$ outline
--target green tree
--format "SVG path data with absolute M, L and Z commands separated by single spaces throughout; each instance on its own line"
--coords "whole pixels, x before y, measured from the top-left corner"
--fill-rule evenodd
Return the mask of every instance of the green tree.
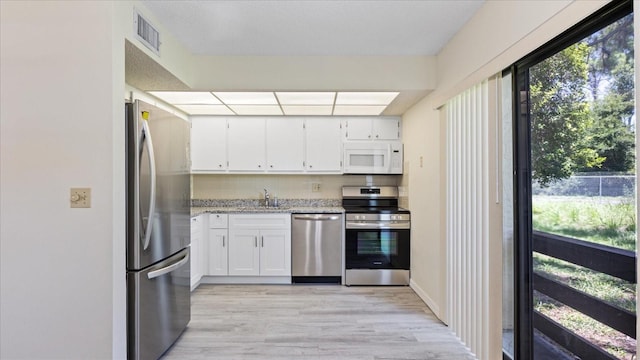
M 583 172 L 594 171 L 609 171 L 628 172 L 633 171 L 635 159 L 634 118 L 635 111 L 634 96 L 634 58 L 633 35 L 633 16 L 629 15 L 590 36 L 586 41 L 589 45 L 589 78 L 592 101 L 592 125 L 588 130 L 588 146 L 596 151 L 599 155 L 605 159 L 599 167 L 585 167 L 578 170 Z
M 590 48 L 586 43 L 582 42 L 571 46 L 530 68 L 529 74 L 532 160 L 532 178 L 544 187 L 556 180 L 567 178 L 578 169 L 599 166 L 604 160 L 593 148 L 588 146 L 588 129 L 592 122 L 588 100 L 585 91 L 588 85 L 589 75 L 588 56 Z

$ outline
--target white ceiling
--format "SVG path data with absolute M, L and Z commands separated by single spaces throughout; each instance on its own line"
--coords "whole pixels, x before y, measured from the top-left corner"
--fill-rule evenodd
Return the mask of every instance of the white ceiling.
M 435 55 L 468 20 L 482 4 L 482 0 L 252 0 L 179 1 L 142 0 L 145 5 L 173 35 L 193 53 L 203 55 L 262 55 L 285 56 L 363 56 L 386 55 L 406 56 L 419 55 Z
M 384 115 L 400 115 L 435 88 L 435 65 L 429 65 L 429 57 L 434 57 L 483 4 L 485 0 L 199 0 L 140 0 L 158 22 L 193 54 L 214 57 L 218 60 L 203 71 L 218 71 L 202 77 L 212 82 L 191 88 L 160 66 L 130 43 L 126 43 L 126 83 L 143 90 L 194 91 L 260 91 L 335 92 L 344 91 L 399 92 L 392 103 L 377 110 Z M 281 112 L 307 113 L 310 109 L 280 108 Z M 363 116 L 372 110 L 352 107 L 348 111 L 361 111 Z M 245 59 L 265 56 L 276 57 L 268 61 Z M 415 68 L 416 58 L 427 59 Z M 197 113 L 205 110 L 190 108 L 190 113 Z M 311 80 L 308 84 L 299 79 Z

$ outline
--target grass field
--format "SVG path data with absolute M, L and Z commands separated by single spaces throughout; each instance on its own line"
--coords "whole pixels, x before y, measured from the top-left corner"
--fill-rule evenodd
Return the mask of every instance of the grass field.
M 533 229 L 537 230 L 580 239 L 633 251 L 636 251 L 636 222 L 635 201 L 634 197 L 605 198 L 555 197 L 549 196 L 534 196 L 533 201 Z M 534 254 L 534 271 L 543 273 L 547 276 L 601 299 L 633 312 L 636 310 L 636 285 L 601 273 L 540 254 Z M 619 358 L 630 359 L 635 354 L 636 340 L 624 335 L 541 294 L 535 294 L 535 309 L 550 317 Z

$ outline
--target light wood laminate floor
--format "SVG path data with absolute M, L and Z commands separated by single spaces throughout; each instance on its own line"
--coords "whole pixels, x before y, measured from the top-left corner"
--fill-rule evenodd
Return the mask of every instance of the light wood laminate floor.
M 349 287 L 334 285 L 202 285 L 192 293 L 192 309 L 191 322 L 181 337 L 162 359 L 308 359 L 341 360 L 424 359 L 443 360 L 476 359 L 435 316 L 409 287 Z

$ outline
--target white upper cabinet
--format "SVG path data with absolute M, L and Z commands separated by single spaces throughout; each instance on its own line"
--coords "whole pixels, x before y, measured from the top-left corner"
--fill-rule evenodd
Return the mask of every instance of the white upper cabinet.
M 200 117 L 191 117 L 192 124 L 191 131 L 191 158 L 192 162 L 191 167 L 192 171 L 223 171 L 227 169 L 227 146 L 226 142 L 227 126 L 227 117 L 205 116 Z
M 360 141 L 399 140 L 401 132 L 400 117 L 342 117 L 320 116 L 315 117 L 261 116 L 197 116 L 192 118 L 191 143 L 192 172 L 197 173 L 288 173 L 295 174 L 310 173 L 341 174 L 343 170 L 343 142 Z
M 309 172 L 320 172 L 341 173 L 342 169 L 342 135 L 341 118 L 325 117 L 306 118 L 305 133 L 306 155 L 305 170 Z
M 351 117 L 345 119 L 345 136 L 346 140 L 396 140 L 400 139 L 400 117 Z
M 244 117 L 242 118 L 235 118 L 228 122 L 228 131 L 227 135 L 228 143 L 228 169 L 232 171 L 244 171 L 261 172 L 265 170 L 266 156 L 265 157 L 266 145 L 265 138 L 266 123 L 264 117 Z
M 266 144 L 267 166 L 267 171 L 299 172 L 304 170 L 304 119 L 295 117 L 271 117 L 266 119 Z

